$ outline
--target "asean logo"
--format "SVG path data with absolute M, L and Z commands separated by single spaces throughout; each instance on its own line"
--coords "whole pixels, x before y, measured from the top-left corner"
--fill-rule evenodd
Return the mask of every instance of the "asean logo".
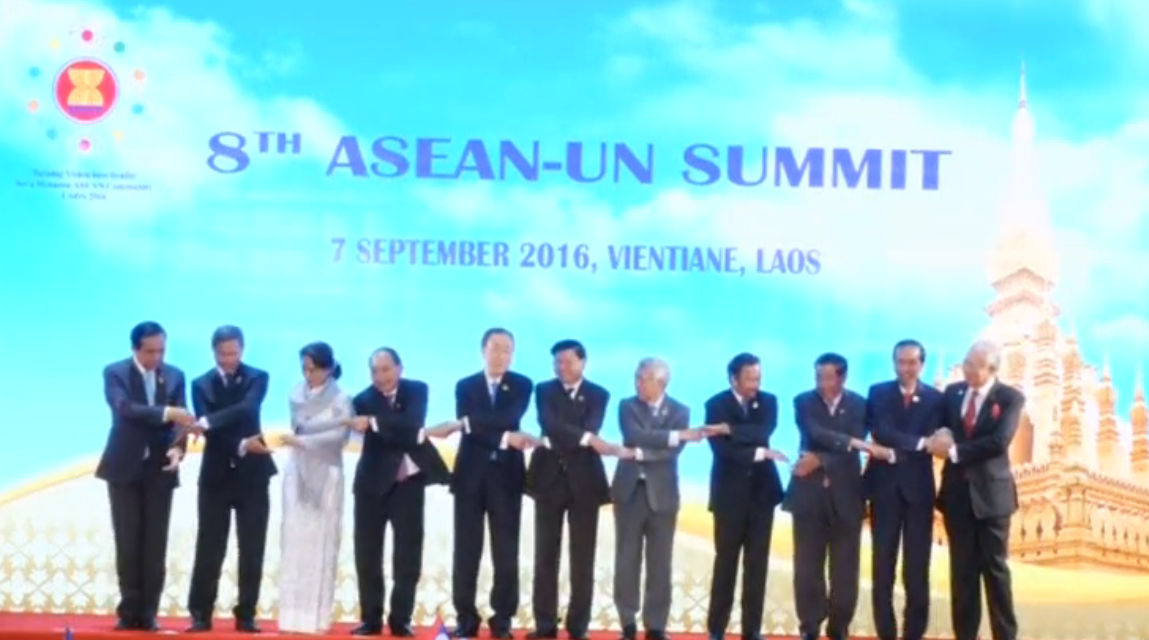
M 94 148 L 104 128 L 92 129 L 91 125 L 108 124 L 113 142 L 120 143 L 124 138 L 123 126 L 129 123 L 121 117 L 119 105 L 126 100 L 131 103 L 130 116 L 143 116 L 144 106 L 139 100 L 143 94 L 146 76 L 143 70 L 137 66 L 125 80 L 116 73 L 130 61 L 125 43 L 97 36 L 91 29 L 70 33 L 67 40 L 53 39 L 50 44 L 51 57 L 56 59 L 57 71 L 49 88 L 45 88 L 40 95 L 51 99 L 59 116 L 54 117 L 51 109 L 42 109 L 40 100 L 30 99 L 27 111 L 43 124 L 45 136 L 51 141 L 64 140 L 86 153 Z M 44 77 L 40 66 L 32 66 L 27 73 L 35 81 Z M 107 61 L 115 59 L 115 66 Z M 65 60 L 62 64 L 58 61 L 61 57 Z
M 90 124 L 101 121 L 110 114 L 116 105 L 119 95 L 119 83 L 112 68 L 96 58 L 82 58 L 68 63 L 58 73 L 54 83 L 54 96 L 56 104 L 63 114 L 74 122 L 82 124 Z

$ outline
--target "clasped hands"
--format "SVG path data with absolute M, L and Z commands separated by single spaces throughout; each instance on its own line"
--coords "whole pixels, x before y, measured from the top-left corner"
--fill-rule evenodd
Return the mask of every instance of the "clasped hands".
M 939 429 L 926 440 L 925 449 L 932 455 L 939 458 L 948 458 L 949 452 L 954 445 L 953 434 L 948 428 L 943 427 Z
M 856 438 L 851 438 L 848 447 L 851 450 L 862 451 L 867 453 L 873 458 L 887 462 L 893 462 L 895 459 L 895 453 L 893 449 L 873 442 L 869 442 Z

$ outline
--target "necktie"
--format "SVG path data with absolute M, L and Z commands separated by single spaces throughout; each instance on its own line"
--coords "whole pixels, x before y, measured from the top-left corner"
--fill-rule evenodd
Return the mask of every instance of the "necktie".
M 913 397 L 912 393 L 904 392 L 903 395 L 904 408 L 908 408 L 912 402 Z
M 748 416 L 748 405 L 746 400 L 742 398 L 739 398 L 739 403 L 743 416 Z
M 225 374 L 224 379 L 224 384 L 225 388 L 229 388 L 235 385 L 236 380 L 236 376 L 233 372 L 228 374 Z
M 977 417 L 977 412 L 976 403 L 978 395 L 976 390 L 969 391 L 969 401 L 963 416 L 963 426 L 967 437 L 971 436 L 973 432 Z
M 568 387 L 570 388 L 565 388 L 567 394 L 570 398 L 571 400 L 575 400 L 576 388 L 572 387 Z
M 155 373 L 151 371 L 147 371 L 144 375 L 145 388 L 147 397 L 148 406 L 154 406 L 156 397 L 156 380 Z
M 389 394 L 386 396 L 389 407 L 394 408 L 395 402 L 395 394 Z
M 489 394 L 492 405 L 495 403 L 498 387 L 498 383 L 493 381 L 489 383 Z

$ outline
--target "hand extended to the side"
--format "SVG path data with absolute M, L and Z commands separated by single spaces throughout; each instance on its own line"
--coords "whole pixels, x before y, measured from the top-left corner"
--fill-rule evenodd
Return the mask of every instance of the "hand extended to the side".
M 947 428 L 943 428 L 938 430 L 926 440 L 926 450 L 932 455 L 939 458 L 948 458 L 949 452 L 954 445 L 953 433 Z

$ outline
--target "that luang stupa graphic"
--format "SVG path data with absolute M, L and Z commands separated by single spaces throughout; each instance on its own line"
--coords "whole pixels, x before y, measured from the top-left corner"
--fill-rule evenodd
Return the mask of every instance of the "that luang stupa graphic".
M 1149 572 L 1149 420 L 1140 368 L 1135 375 L 1133 404 L 1128 420 L 1116 413 L 1117 397 L 1106 354 L 1099 369 L 1085 362 L 1074 329 L 1064 330 L 1059 323 L 1061 312 L 1053 299 L 1058 263 L 1049 211 L 1039 184 L 1034 145 L 1034 123 L 1029 110 L 1025 71 L 1023 66 L 1018 105 L 1013 119 L 1010 176 L 1002 202 L 1002 234 L 990 260 L 989 277 L 995 295 L 986 310 L 990 320 L 983 335 L 1003 346 L 1002 380 L 1024 391 L 1028 403 L 1009 453 L 1018 485 L 1020 509 L 1011 522 L 1011 558 L 1032 564 Z M 938 386 L 961 378 L 959 366 L 938 372 Z M 945 537 L 939 519 L 938 537 Z

